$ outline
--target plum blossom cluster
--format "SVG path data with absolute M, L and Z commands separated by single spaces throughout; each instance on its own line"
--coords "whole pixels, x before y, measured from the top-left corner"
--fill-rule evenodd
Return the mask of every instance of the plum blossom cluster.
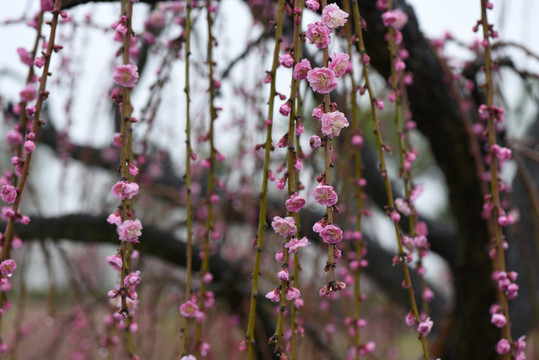
M 326 94 L 336 89 L 337 85 L 337 79 L 346 73 L 349 68 L 349 55 L 345 53 L 334 53 L 331 61 L 328 66 L 312 68 L 309 60 L 304 59 L 297 63 L 294 68 L 293 75 L 294 79 L 299 80 L 307 79 L 307 80 L 314 91 L 322 94 Z M 344 12 L 335 4 L 329 4 L 322 11 L 322 15 L 321 22 L 315 22 L 307 25 L 307 29 L 305 35 L 310 44 L 314 45 L 319 49 L 326 49 L 331 42 L 331 37 L 332 31 L 343 26 L 347 22 L 348 13 Z M 314 7 L 307 2 L 307 6 L 313 9 Z
M 511 341 L 505 338 L 500 339 L 496 345 L 496 352 L 501 355 L 511 353 L 512 355 L 512 359 L 517 360 L 526 360 L 526 345 L 527 345 L 525 336 L 521 336 L 517 341 Z
M 321 20 L 307 25 L 305 36 L 309 43 L 324 51 L 324 66 L 313 68 L 308 60 L 304 59 L 296 64 L 293 74 L 294 78 L 298 80 L 306 79 L 313 91 L 324 95 L 324 102 L 313 109 L 312 116 L 320 121 L 322 136 L 314 135 L 310 137 L 310 144 L 313 151 L 323 146 L 326 152 L 325 161 L 325 172 L 317 179 L 319 184 L 312 190 L 312 195 L 317 203 L 326 207 L 326 215 L 314 225 L 313 230 L 318 233 L 323 240 L 328 246 L 328 261 L 324 271 L 329 271 L 329 282 L 322 287 L 319 292 L 320 296 L 327 297 L 333 292 L 347 288 L 344 282 L 334 280 L 333 272 L 337 261 L 342 257 L 341 250 L 335 246 L 343 240 L 343 232 L 338 225 L 333 224 L 332 212 L 338 201 L 338 195 L 329 181 L 330 177 L 330 168 L 329 159 L 332 149 L 330 142 L 332 138 L 339 136 L 343 128 L 348 127 L 349 123 L 344 113 L 338 111 L 335 103 L 331 103 L 329 94 L 338 87 L 337 80 L 350 71 L 351 67 L 349 54 L 334 52 L 330 60 L 328 47 L 331 42 L 331 37 L 334 30 L 342 27 L 346 24 L 349 14 L 339 8 L 338 4 L 330 4 L 323 7 Z M 319 7 L 318 1 L 307 1 L 306 6 L 315 12 Z
M 120 281 L 115 289 L 108 291 L 108 295 L 113 305 L 118 311 L 108 315 L 105 321 L 110 325 L 115 324 L 116 328 L 127 330 L 124 334 L 129 337 L 129 333 L 137 331 L 138 325 L 134 319 L 134 315 L 137 309 L 138 299 L 137 287 L 141 281 L 140 271 L 131 271 L 132 260 L 138 258 L 138 251 L 134 249 L 133 245 L 138 243 L 143 229 L 142 223 L 136 216 L 134 209 L 134 197 L 139 193 L 139 186 L 134 180 L 138 173 L 138 168 L 136 162 L 132 157 L 132 141 L 128 135 L 131 125 L 136 122 L 136 118 L 131 117 L 133 107 L 130 101 L 129 93 L 135 86 L 139 78 L 137 67 L 129 62 L 138 55 L 137 39 L 132 33 L 130 26 L 131 19 L 126 15 L 121 15 L 120 20 L 111 25 L 114 32 L 114 40 L 122 44 L 117 56 L 122 55 L 123 64 L 116 66 L 112 73 L 112 81 L 118 86 L 111 91 L 111 99 L 118 105 L 122 120 L 121 133 L 113 135 L 113 144 L 121 148 L 120 169 L 121 179 L 111 187 L 111 194 L 121 202 L 117 211 L 109 215 L 107 219 L 108 224 L 115 225 L 121 246 L 115 254 L 106 257 L 106 261 L 111 267 L 119 272 Z M 133 2 L 128 2 L 129 9 L 127 13 L 132 13 Z M 126 350 L 133 353 L 132 349 Z
M 278 262 L 283 263 L 281 270 L 277 272 L 277 278 L 282 282 L 279 286 L 266 294 L 266 298 L 276 303 L 280 302 L 281 292 L 283 292 L 287 301 L 291 301 L 294 300 L 294 305 L 297 309 L 303 305 L 300 290 L 292 286 L 288 268 L 290 263 L 286 262 L 285 256 L 295 253 L 309 244 L 308 239 L 305 237 L 298 239 L 295 237 L 297 230 L 294 218 L 289 216 L 284 218 L 275 215 L 271 224 L 272 227 L 277 234 L 288 239 L 284 244 L 282 249 L 276 253 L 275 258 Z M 301 201 L 303 207 L 304 201 L 305 200 Z M 296 194 L 296 200 L 298 197 Z
M 215 303 L 215 296 L 214 292 L 206 290 L 204 293 L 204 298 L 202 302 L 203 306 L 203 310 L 198 306 L 199 300 L 197 294 L 192 294 L 190 299 L 181 304 L 179 308 L 180 314 L 186 318 L 193 319 L 200 323 L 203 322 L 206 317 L 205 310 L 209 309 L 213 307 Z M 208 284 L 212 281 L 213 277 L 210 273 L 206 273 L 202 280 L 207 284 Z

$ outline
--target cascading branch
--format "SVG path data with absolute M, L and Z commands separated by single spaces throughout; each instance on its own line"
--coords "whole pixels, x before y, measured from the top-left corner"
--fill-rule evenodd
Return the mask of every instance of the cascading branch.
M 40 12 L 27 24 L 37 30 L 37 34 L 32 54 L 22 48 L 17 49 L 21 62 L 29 67 L 26 87 L 19 93 L 21 101 L 15 106 L 15 111 L 20 117 L 20 122 L 12 131 L 8 132 L 6 140 L 11 145 L 16 147 L 16 155 L 11 158 L 11 162 L 14 167 L 14 171 L 6 170 L 0 180 L 2 184 L 1 199 L 9 205 L 2 207 L 1 216 L 7 223 L 4 233 L 0 233 L 1 249 L 0 262 L 0 331 L 1 329 L 3 312 L 9 308 L 9 304 L 6 293 L 11 287 L 9 279 L 17 267 L 16 261 L 10 258 L 11 249 L 19 246 L 20 239 L 14 236 L 14 222 L 29 225 L 30 218 L 19 211 L 23 191 L 29 174 L 32 155 L 36 148 L 35 139 L 38 128 L 45 124 L 40 118 L 42 108 L 44 103 L 49 97 L 49 93 L 46 89 L 48 77 L 52 75 L 49 70 L 52 54 L 60 51 L 64 48 L 55 42 L 57 28 L 59 21 L 59 17 L 67 18 L 67 13 L 61 10 L 62 1 L 43 0 L 41 4 Z M 41 38 L 43 19 L 50 12 L 53 19 L 47 22 L 50 27 L 50 33 L 48 39 L 42 44 L 46 50 L 37 58 L 37 51 Z M 33 66 L 44 69 L 39 79 L 37 94 L 35 88 L 37 80 Z M 0 337 L 0 353 L 5 353 L 8 349 L 6 342 Z M 36 99 L 35 105 L 29 104 Z
M 404 275 L 403 287 L 407 289 L 412 310 L 405 318 L 405 321 L 408 326 L 415 326 L 422 348 L 424 360 L 429 360 L 428 350 L 428 341 L 426 337 L 432 328 L 433 322 L 428 318 L 422 318 L 419 312 L 416 302 L 407 263 L 412 260 L 412 255 L 404 251 L 404 245 L 403 236 L 399 227 L 400 215 L 396 209 L 396 205 L 393 198 L 392 187 L 387 170 L 386 163 L 385 152 L 389 152 L 389 147 L 383 143 L 379 121 L 377 117 L 376 109 L 382 110 L 384 106 L 383 100 L 375 98 L 373 89 L 366 66 L 370 61 L 370 57 L 367 55 L 363 39 L 363 29 L 367 24 L 361 23 L 361 19 L 357 3 L 353 3 L 354 19 L 356 26 L 359 50 L 362 55 L 363 69 L 363 76 L 365 80 L 365 85 L 359 93 L 363 93 L 367 92 L 371 103 L 371 114 L 378 151 L 379 161 L 380 161 L 379 170 L 384 181 L 388 203 L 386 207 L 386 215 L 392 221 L 396 237 L 398 249 L 398 254 L 394 259 L 394 264 L 402 263 Z M 399 31 L 395 30 L 393 27 L 389 27 L 389 39 L 403 38 Z M 379 0 L 377 4 L 378 9 L 383 10 L 387 10 L 390 2 Z M 382 20 L 389 15 L 382 15 Z M 392 19 L 394 14 L 390 14 Z
M 476 33 L 481 25 L 483 38 L 481 45 L 484 49 L 485 61 L 484 71 L 486 76 L 486 103 L 479 106 L 479 116 L 480 120 L 487 123 L 488 149 L 487 164 L 490 168 L 490 172 L 485 177 L 490 183 L 490 193 L 485 196 L 485 202 L 483 208 L 483 216 L 488 219 L 493 230 L 491 247 L 489 254 L 492 259 L 494 269 L 491 277 L 497 288 L 497 302 L 490 307 L 491 323 L 501 329 L 502 337 L 496 345 L 496 352 L 508 359 L 522 360 L 526 359 L 526 345 L 525 336 L 521 336 L 518 340 L 514 341 L 511 334 L 509 308 L 508 301 L 518 296 L 519 286 L 515 283 L 518 273 L 511 271 L 507 271 L 505 263 L 505 251 L 509 245 L 507 243 L 502 232 L 502 227 L 511 225 L 515 220 L 513 215 L 505 212 L 500 199 L 501 193 L 507 189 L 499 175 L 500 170 L 505 161 L 511 159 L 511 150 L 498 145 L 496 141 L 496 133 L 503 128 L 503 119 L 504 110 L 494 104 L 494 86 L 492 73 L 496 66 L 492 61 L 490 39 L 498 38 L 498 33 L 492 24 L 488 23 L 488 11 L 494 7 L 489 0 L 481 0 L 481 18 L 473 28 Z
M 334 277 L 334 271 L 337 261 L 342 257 L 341 250 L 335 246 L 343 240 L 343 233 L 339 226 L 333 223 L 333 208 L 337 205 L 338 197 L 331 183 L 332 152 L 331 139 L 340 135 L 342 129 L 350 125 L 343 112 L 337 110 L 336 104 L 331 103 L 330 93 L 338 87 L 337 79 L 346 73 L 349 62 L 349 55 L 345 53 L 334 53 L 330 62 L 328 47 L 331 42 L 331 36 L 333 31 L 344 26 L 347 20 L 348 14 L 342 10 L 335 4 L 326 5 L 326 1 L 322 1 L 322 14 L 321 21 L 308 24 L 305 35 L 309 42 L 323 51 L 323 66 L 306 69 L 308 63 L 296 70 L 304 75 L 313 91 L 323 95 L 323 102 L 312 110 L 312 116 L 320 121 L 321 131 L 321 136 L 313 135 L 310 140 L 312 150 L 324 146 L 324 173 L 317 177 L 318 185 L 312 192 L 312 196 L 317 203 L 326 207 L 326 215 L 314 225 L 313 230 L 318 233 L 322 239 L 328 246 L 328 259 L 324 270 L 329 273 L 329 281 L 319 291 L 320 296 L 329 297 L 332 292 L 347 288 L 343 281 L 336 281 Z M 307 7 L 314 11 L 318 10 L 318 2 L 306 2 Z
M 391 0 L 376 3 L 378 7 L 382 12 L 382 20 L 388 31 L 386 39 L 389 44 L 390 74 L 389 83 L 391 89 L 387 99 L 395 105 L 395 119 L 399 159 L 400 163 L 399 176 L 402 180 L 405 194 L 404 198 L 395 198 L 394 203 L 398 213 L 394 212 L 391 215 L 392 219 L 399 221 L 401 214 L 408 218 L 409 224 L 409 235 L 402 234 L 402 244 L 407 252 L 406 258 L 408 262 L 412 262 L 414 251 L 417 257 L 415 270 L 420 278 L 423 304 L 417 329 L 422 338 L 429 334 L 434 324 L 428 315 L 428 304 L 433 298 L 434 294 L 427 286 L 424 279 L 425 269 L 421 260 L 428 254 L 430 245 L 427 238 L 428 230 L 426 223 L 418 221 L 414 203 L 424 188 L 420 185 L 414 186 L 412 174 L 412 166 L 418 155 L 418 151 L 412 148 L 409 137 L 409 131 L 415 128 L 415 123 L 411 118 L 411 113 L 407 106 L 407 97 L 406 86 L 411 83 L 411 74 L 406 75 L 404 71 L 406 67 L 405 61 L 408 57 L 408 52 L 405 48 L 401 31 L 408 21 L 406 13 L 399 9 L 393 9 Z M 407 325 L 412 326 L 416 325 L 413 310 L 405 317 Z M 395 256 L 395 263 L 399 261 L 398 256 Z
M 122 14 L 117 22 L 113 23 L 115 41 L 122 43 L 121 49 L 117 54 L 122 56 L 122 64 L 115 67 L 112 74 L 112 80 L 118 86 L 112 90 L 111 97 L 120 112 L 120 134 L 115 136 L 114 142 L 121 148 L 120 163 L 120 180 L 112 186 L 111 193 L 121 202 L 116 212 L 109 215 L 107 222 L 115 226 L 121 245 L 115 254 L 105 258 L 111 267 L 120 272 L 120 281 L 116 288 L 109 291 L 108 296 L 116 310 L 106 321 L 110 325 L 114 324 L 117 330 L 123 330 L 126 355 L 132 359 L 138 359 L 134 349 L 131 333 L 137 331 L 138 325 L 134 318 L 138 300 L 137 286 L 141 283 L 140 271 L 132 271 L 131 264 L 137 253 L 133 246 L 139 242 L 139 238 L 142 234 L 142 223 L 136 216 L 134 205 L 134 197 L 139 193 L 139 185 L 134 181 L 139 172 L 134 156 L 133 147 L 132 124 L 137 122 L 136 118 L 132 117 L 133 107 L 131 103 L 130 96 L 139 78 L 137 66 L 131 63 L 131 58 L 136 52 L 137 39 L 131 27 L 134 1 L 130 0 L 123 0 L 122 5 Z M 110 336 L 106 342 L 112 350 L 114 342 Z

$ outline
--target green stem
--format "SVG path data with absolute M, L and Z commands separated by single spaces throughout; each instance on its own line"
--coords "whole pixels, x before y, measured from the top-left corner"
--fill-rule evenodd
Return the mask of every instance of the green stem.
M 498 222 L 498 216 L 501 208 L 500 199 L 500 192 L 498 182 L 498 172 L 499 168 L 496 154 L 491 149 L 496 143 L 496 130 L 495 126 L 496 120 L 491 109 L 494 104 L 494 88 L 492 74 L 492 62 L 491 47 L 489 37 L 489 27 L 486 8 L 487 0 L 481 0 L 481 23 L 483 31 L 483 41 L 487 43 L 484 50 L 485 58 L 485 67 L 487 98 L 488 124 L 488 136 L 490 165 L 491 187 L 491 197 L 493 208 L 491 219 L 494 228 L 496 245 L 496 254 L 494 260 L 494 269 L 500 271 L 506 271 L 505 256 L 505 251 L 503 247 L 503 240 L 502 229 Z M 503 310 L 503 314 L 506 319 L 506 323 L 502 330 L 502 336 L 510 342 L 512 342 L 508 302 L 506 295 L 496 286 L 498 300 Z M 504 357 L 511 360 L 511 351 Z
M 191 184 L 191 158 L 192 154 L 191 141 L 190 106 L 190 71 L 191 27 L 191 0 L 187 0 L 186 9 L 185 47 L 185 88 L 184 88 L 186 100 L 186 173 L 185 177 L 186 185 L 186 214 L 187 238 L 186 261 L 186 301 L 189 301 L 191 297 L 192 277 L 192 239 L 193 235 L 192 224 Z M 189 319 L 184 316 L 183 325 L 180 334 L 180 344 L 181 342 L 180 359 L 186 352 Z
M 392 187 L 388 175 L 384 152 L 385 147 L 382 140 L 380 128 L 376 113 L 374 91 L 373 91 L 366 65 L 363 68 L 363 74 L 370 101 L 371 111 L 377 145 L 380 164 L 379 170 L 384 180 L 388 202 L 388 215 L 395 207 L 392 192 Z M 402 241 L 402 236 L 398 227 L 398 223 L 393 220 L 393 224 L 397 240 L 399 258 L 403 268 L 405 281 L 412 309 L 416 322 L 420 321 L 419 313 L 415 298 L 410 276 L 408 268 L 406 264 L 406 256 L 404 252 Z M 358 33 L 358 41 L 359 49 L 361 54 L 365 54 L 365 48 L 360 21 L 360 15 L 357 0 L 353 0 L 353 4 L 355 25 Z M 425 338 L 420 334 L 418 334 L 422 347 L 424 359 L 428 360 L 428 345 Z
M 292 108 L 290 116 L 289 129 L 288 134 L 289 138 L 295 138 L 295 143 L 298 149 L 294 149 L 294 157 L 301 158 L 301 153 L 299 139 L 299 135 L 295 135 L 296 119 L 301 119 L 301 100 L 299 96 L 299 82 L 292 77 L 291 86 L 291 92 L 290 99 L 292 102 Z M 294 19 L 294 29 L 293 48 L 294 64 L 298 63 L 302 55 L 301 28 L 303 11 L 304 7 L 304 2 L 299 0 L 294 0 L 294 8 L 299 8 L 301 11 L 299 15 L 293 15 Z M 296 360 L 297 342 L 297 338 L 296 334 L 297 328 L 297 322 L 299 310 L 294 304 L 291 311 L 291 338 L 290 343 L 291 347 L 289 357 L 292 360 Z M 299 257 L 297 251 L 294 255 L 294 261 L 291 279 L 294 287 L 299 289 Z M 293 178 L 289 180 L 289 189 L 292 184 L 292 190 L 288 192 L 290 196 L 293 193 L 299 193 L 299 188 L 300 184 L 299 177 L 299 169 Z M 293 214 L 297 230 L 296 237 L 299 238 L 300 220 L 299 211 Z M 288 153 L 292 152 L 291 148 Z
M 360 355 L 358 350 L 361 343 L 361 333 L 357 323 L 361 316 L 361 290 L 360 286 L 361 270 L 361 266 L 358 266 L 354 274 L 354 305 L 352 318 L 354 319 L 355 334 L 353 338 L 353 342 L 355 347 L 355 360 L 360 360 Z M 351 126 L 354 134 L 361 134 L 359 118 L 359 111 L 355 92 L 356 86 L 354 75 L 354 68 L 353 68 L 349 75 L 351 88 L 350 97 L 352 116 Z M 356 230 L 361 232 L 362 226 L 361 226 L 363 203 L 363 187 L 357 184 L 357 190 L 355 199 L 356 203 Z M 359 146 L 354 146 L 353 152 L 354 162 L 354 177 L 358 182 L 362 177 L 362 164 L 361 151 Z M 345 27 L 347 42 L 347 49 L 349 56 L 351 62 L 353 58 L 352 47 L 353 49 L 351 22 L 347 22 Z M 362 249 L 363 245 L 360 239 L 356 244 L 356 261 L 360 264 L 362 257 Z M 343 0 L 343 10 L 350 14 L 351 13 L 350 0 Z
M 121 110 L 120 129 L 122 144 L 120 158 L 120 173 L 121 179 L 130 179 L 129 168 L 129 163 L 133 156 L 131 125 L 131 103 L 130 99 L 131 89 L 126 87 L 122 87 L 122 99 Z M 122 13 L 126 19 L 127 31 L 124 36 L 123 43 L 122 63 L 125 65 L 130 64 L 130 51 L 131 37 L 133 32 L 132 27 L 132 23 L 133 3 L 128 0 L 122 0 Z M 121 303 L 121 307 L 119 311 L 125 318 L 124 341 L 127 354 L 130 358 L 134 358 L 134 348 L 130 329 L 133 315 L 128 308 L 127 297 L 126 291 L 120 291 Z M 127 242 L 122 241 L 119 253 L 122 259 L 122 267 L 120 273 L 120 288 L 124 289 L 124 280 L 130 272 L 132 245 Z M 134 212 L 134 199 L 123 199 L 121 202 L 121 214 L 122 222 L 132 219 Z
M 326 185 L 331 186 L 331 139 L 327 136 L 323 136 L 322 140 L 322 144 L 324 147 L 324 179 Z M 328 245 L 327 269 L 329 274 L 328 284 L 332 284 L 335 280 L 334 272 L 335 268 L 335 260 L 334 253 L 335 245 Z M 324 94 L 323 99 L 323 112 L 326 113 L 330 112 L 330 107 L 331 101 L 330 94 Z M 328 206 L 326 208 L 326 220 L 328 225 L 333 223 L 333 214 L 332 207 Z M 328 49 L 326 46 L 323 50 L 323 66 L 327 68 L 329 63 L 329 54 Z M 326 5 L 327 7 L 327 0 L 322 0 L 320 10 L 323 10 Z
M 268 176 L 270 160 L 270 153 L 272 145 L 272 129 L 274 101 L 276 94 L 276 71 L 279 64 L 278 58 L 282 34 L 282 27 L 284 8 L 284 0 L 279 0 L 276 18 L 276 23 L 275 44 L 273 54 L 273 59 L 271 73 L 271 78 L 270 93 L 268 101 L 268 114 L 266 120 L 268 122 L 264 149 L 265 149 L 263 176 L 260 195 L 261 199 L 256 242 L 256 249 L 254 267 L 252 275 L 252 282 L 249 317 L 245 341 L 246 339 L 248 350 L 248 360 L 254 360 L 254 349 L 255 341 L 254 332 L 258 291 L 258 284 L 260 273 L 260 260 L 263 247 L 263 242 L 264 230 L 266 222 L 267 204 Z
M 38 129 L 41 125 L 40 118 L 43 102 L 47 99 L 46 86 L 47 80 L 50 75 L 49 71 L 50 63 L 54 47 L 55 38 L 58 22 L 59 10 L 53 12 L 53 17 L 50 23 L 51 27 L 47 49 L 45 55 L 45 62 L 42 75 L 40 82 L 36 104 L 36 110 L 32 124 L 32 131 L 35 135 Z M 32 153 L 27 153 L 25 157 L 22 172 L 17 185 L 17 195 L 15 201 L 12 206 L 12 210 L 17 214 L 19 209 L 23 191 L 29 172 L 32 157 Z M 0 256 L 1 261 L 6 260 L 9 255 L 14 229 L 14 219 L 12 216 L 8 221 L 2 240 L 2 250 Z M 3 291 L 0 296 L 0 309 L 3 308 L 6 295 Z M 54 6 L 55 9 L 60 9 L 62 1 L 56 0 Z M 0 311 L 0 333 L 2 329 L 2 323 L 3 317 Z M 25 113 L 25 108 L 20 110 Z M 38 30 L 38 37 L 39 35 L 41 30 Z M 34 44 L 34 51 L 36 51 L 36 47 Z M 1 338 L 0 343 L 2 343 Z
M 210 165 L 208 179 L 208 197 L 207 201 L 208 215 L 206 222 L 206 229 L 204 237 L 203 254 L 202 264 L 200 273 L 202 278 L 209 272 L 210 235 L 213 227 L 213 206 L 210 198 L 213 194 L 215 186 L 215 174 L 216 152 L 214 142 L 214 122 L 217 116 L 216 109 L 214 104 L 215 98 L 213 51 L 213 43 L 214 39 L 212 30 L 213 22 L 210 0 L 205 0 L 208 37 L 207 50 L 207 57 L 209 84 L 209 138 L 210 150 L 209 159 Z M 202 322 L 197 322 L 196 326 L 195 343 L 195 353 L 198 355 L 202 339 Z M 204 299 L 206 291 L 206 284 L 203 280 L 199 289 L 198 300 L 199 311 L 204 311 Z

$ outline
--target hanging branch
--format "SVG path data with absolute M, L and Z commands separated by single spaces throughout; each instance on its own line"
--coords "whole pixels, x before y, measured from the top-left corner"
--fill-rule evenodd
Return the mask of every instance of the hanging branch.
M 180 358 L 184 356 L 186 352 L 189 320 L 194 314 L 181 310 L 187 306 L 195 304 L 191 301 L 192 283 L 192 253 L 193 241 L 191 191 L 191 158 L 193 154 L 191 143 L 190 90 L 190 66 L 191 44 L 191 20 L 192 0 L 187 0 L 186 5 L 185 42 L 185 88 L 184 88 L 186 103 L 186 125 L 185 129 L 186 137 L 186 169 L 185 180 L 186 202 L 186 219 L 187 237 L 186 260 L 186 281 L 185 300 L 184 304 L 180 307 L 180 311 L 184 317 L 182 327 L 180 331 Z
M 48 99 L 49 93 L 46 89 L 48 77 L 52 75 L 49 70 L 52 54 L 61 50 L 63 46 L 55 44 L 56 33 L 62 0 L 56 0 L 54 4 L 47 4 L 42 7 L 38 23 L 39 28 L 32 58 L 36 55 L 38 40 L 41 33 L 41 28 L 43 13 L 50 11 L 52 15 L 52 20 L 46 23 L 51 27 L 46 51 L 42 56 L 34 60 L 30 65 L 43 66 L 43 71 L 40 81 L 36 104 L 27 106 L 20 111 L 25 113 L 20 120 L 24 127 L 19 130 L 25 133 L 26 123 L 26 115 L 34 117 L 30 131 L 27 135 L 24 143 L 25 155 L 22 160 L 22 148 L 19 152 L 20 156 L 12 158 L 12 163 L 15 167 L 15 172 L 19 177 L 16 187 L 9 185 L 2 185 L 2 199 L 12 206 L 6 213 L 9 218 L 4 232 L 0 237 L 2 243 L 0 271 L 3 282 L 9 283 L 9 279 L 17 266 L 15 261 L 9 258 L 15 222 L 26 224 L 30 223 L 30 217 L 20 214 L 19 207 L 22 199 L 22 195 L 29 173 L 32 156 L 35 146 L 34 140 L 39 128 L 45 123 L 40 119 L 43 102 Z M 2 329 L 3 312 L 7 294 L 2 290 L 0 297 L 0 333 Z M 0 352 L 6 352 L 7 346 L 0 337 Z M 29 70 L 28 80 L 33 76 L 33 70 Z M 61 16 L 67 16 L 63 12 Z
M 270 82 L 270 92 L 268 100 L 268 114 L 265 120 L 266 126 L 266 139 L 264 145 L 264 161 L 263 176 L 260 197 L 260 208 L 256 241 L 256 249 L 254 265 L 252 276 L 250 307 L 247 331 L 244 342 L 239 347 L 243 349 L 248 348 L 248 360 L 254 360 L 254 348 L 255 342 L 254 331 L 256 316 L 257 299 L 261 262 L 261 255 L 263 248 L 263 242 L 264 230 L 266 222 L 268 181 L 270 158 L 270 153 L 272 146 L 273 110 L 276 93 L 276 71 L 279 64 L 279 52 L 282 34 L 282 26 L 284 10 L 284 0 L 279 0 L 276 14 L 275 35 L 275 42 L 273 54 L 272 68 L 268 75 Z
M 487 128 L 490 174 L 490 192 L 485 199 L 484 210 L 488 216 L 489 222 L 494 238 L 494 243 L 490 253 L 493 263 L 493 269 L 492 278 L 496 283 L 498 303 L 491 306 L 490 311 L 492 324 L 501 329 L 502 337 L 496 345 L 496 352 L 508 360 L 513 358 L 512 353 L 518 358 L 524 356 L 526 343 L 523 336 L 514 342 L 511 333 L 511 325 L 508 301 L 515 298 L 518 294 L 518 286 L 514 282 L 517 276 L 516 272 L 507 272 L 505 260 L 506 241 L 501 227 L 511 225 L 515 220 L 513 216 L 505 213 L 500 200 L 500 193 L 505 190 L 505 186 L 499 175 L 502 164 L 511 157 L 511 150 L 498 145 L 496 139 L 496 133 L 502 126 L 504 109 L 494 105 L 494 87 L 492 71 L 498 66 L 492 61 L 490 38 L 497 38 L 498 34 L 493 25 L 488 24 L 487 9 L 492 9 L 493 5 L 487 0 L 481 0 L 481 18 L 473 29 L 477 32 L 479 24 L 482 28 L 483 41 L 481 45 L 484 49 L 485 64 L 484 68 L 486 79 L 486 99 L 487 103 L 479 106 L 479 117 L 487 121 Z
M 365 86 L 369 96 L 370 102 L 371 112 L 378 149 L 378 153 L 380 162 L 379 171 L 384 180 L 388 202 L 388 206 L 386 209 L 387 216 L 392 220 L 397 240 L 398 250 L 398 255 L 396 261 L 401 263 L 404 273 L 404 282 L 408 291 L 410 302 L 412 309 L 411 316 L 407 316 L 407 324 L 412 325 L 417 324 L 418 328 L 418 336 L 422 346 L 423 354 L 425 360 L 429 360 L 428 353 L 428 345 L 425 337 L 420 329 L 428 328 L 428 332 L 432 326 L 432 322 L 425 321 L 421 321 L 415 298 L 410 276 L 409 270 L 407 266 L 407 255 L 404 251 L 402 239 L 398 224 L 400 217 L 396 211 L 393 196 L 391 183 L 388 175 L 384 152 L 389 150 L 383 143 L 380 130 L 379 121 L 376 114 L 376 108 L 382 109 L 384 105 L 382 101 L 375 98 L 366 65 L 370 61 L 365 49 L 362 30 L 366 24 L 362 23 L 357 2 L 353 2 L 354 19 L 356 27 L 358 44 L 364 66 L 363 69 L 363 74 L 365 81 Z

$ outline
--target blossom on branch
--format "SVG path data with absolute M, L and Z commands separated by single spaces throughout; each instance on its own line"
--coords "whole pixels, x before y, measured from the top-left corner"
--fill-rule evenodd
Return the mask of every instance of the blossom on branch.
M 142 225 L 139 219 L 129 220 L 124 221 L 121 225 L 117 227 L 117 232 L 121 241 L 129 242 L 134 243 L 138 243 L 138 237 L 141 236 Z
M 115 67 L 113 74 L 113 80 L 117 85 L 128 88 L 133 88 L 139 78 L 138 69 L 136 65 L 130 64 L 125 65 L 120 65 Z
M 314 91 L 323 94 L 329 93 L 334 90 L 337 86 L 336 76 L 334 71 L 328 68 L 323 67 L 321 68 L 315 68 L 311 70 L 307 73 L 307 79 L 310 85 Z
M 347 21 L 348 13 L 340 9 L 338 5 L 334 4 L 330 4 L 323 8 L 322 15 L 322 23 L 326 26 L 331 29 L 336 29 L 336 28 L 344 26 Z

